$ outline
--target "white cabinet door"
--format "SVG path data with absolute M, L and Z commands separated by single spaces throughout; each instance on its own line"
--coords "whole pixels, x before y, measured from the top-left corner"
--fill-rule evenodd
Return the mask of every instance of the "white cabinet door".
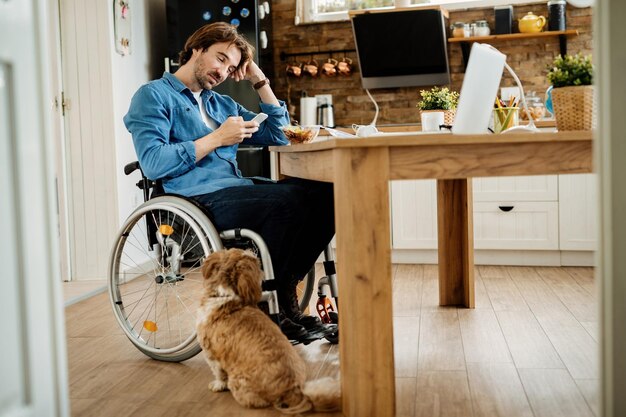
M 597 178 L 595 174 L 574 174 L 570 175 L 559 175 L 559 188 L 560 250 L 597 250 L 597 216 L 598 212 L 597 201 Z
M 511 202 L 505 203 L 479 202 L 474 204 L 474 240 L 475 249 L 529 250 L 539 250 L 558 249 L 558 202 Z
M 437 211 L 436 180 L 431 180 L 391 181 L 392 240 L 394 249 L 437 249 Z
M 477 178 L 473 179 L 473 194 L 475 202 L 488 201 L 558 201 L 557 175 L 544 175 L 542 176 L 493 177 L 489 178 Z

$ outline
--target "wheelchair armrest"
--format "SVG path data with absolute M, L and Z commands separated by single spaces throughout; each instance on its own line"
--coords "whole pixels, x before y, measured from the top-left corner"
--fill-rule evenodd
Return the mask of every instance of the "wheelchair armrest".
M 142 170 L 138 161 L 134 161 L 124 166 L 124 171 L 125 175 L 129 175 L 133 172 L 138 169 Z M 143 177 L 143 173 L 142 171 L 142 175 Z

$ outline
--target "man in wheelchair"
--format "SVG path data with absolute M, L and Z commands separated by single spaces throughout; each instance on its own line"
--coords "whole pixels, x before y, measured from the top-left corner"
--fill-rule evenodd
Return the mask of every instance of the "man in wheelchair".
M 280 323 L 282 331 L 291 339 L 301 339 L 311 332 L 319 332 L 324 326 L 318 318 L 304 315 L 299 311 L 295 286 L 307 273 L 334 234 L 333 184 L 294 179 L 275 182 L 264 178 L 244 178 L 238 168 L 235 157 L 239 143 L 263 145 L 287 145 L 287 141 L 280 127 L 289 124 L 289 116 L 284 102 L 277 99 L 262 71 L 252 59 L 253 48 L 231 25 L 219 22 L 204 26 L 191 35 L 179 55 L 180 67 L 175 74 L 164 73 L 163 77 L 143 85 L 134 95 L 124 121 L 133 139 L 135 149 L 143 172 L 150 180 L 161 180 L 165 192 L 192 198 L 205 207 L 218 231 L 242 227 L 259 233 L 269 248 L 276 280 L 279 304 L 284 317 Z M 238 82 L 249 82 L 259 95 L 261 111 L 269 116 L 260 124 L 252 120 L 256 116 L 229 97 L 217 93 L 212 89 L 230 77 Z

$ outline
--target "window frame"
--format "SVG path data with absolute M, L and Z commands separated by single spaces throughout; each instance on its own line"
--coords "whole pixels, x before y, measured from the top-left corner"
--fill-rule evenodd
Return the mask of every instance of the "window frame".
M 434 5 L 440 5 L 449 11 L 474 9 L 504 5 L 537 4 L 545 4 L 546 0 L 461 0 L 445 1 L 432 0 L 428 3 L 414 4 L 409 8 L 431 7 Z M 312 0 L 296 0 L 296 8 L 295 25 L 317 24 L 330 22 L 349 21 L 348 11 L 333 12 L 318 14 L 313 14 L 309 6 Z M 373 9 L 384 10 L 388 10 L 394 7 L 381 7 Z

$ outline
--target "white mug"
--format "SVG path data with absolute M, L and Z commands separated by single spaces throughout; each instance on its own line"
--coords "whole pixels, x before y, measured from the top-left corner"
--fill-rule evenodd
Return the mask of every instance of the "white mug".
M 421 115 L 422 131 L 438 131 L 440 130 L 439 126 L 444 124 L 444 111 L 429 111 L 427 112 L 422 112 Z
M 371 136 L 377 133 L 378 133 L 378 129 L 373 125 L 359 125 L 353 124 L 353 129 L 358 137 L 364 137 Z

